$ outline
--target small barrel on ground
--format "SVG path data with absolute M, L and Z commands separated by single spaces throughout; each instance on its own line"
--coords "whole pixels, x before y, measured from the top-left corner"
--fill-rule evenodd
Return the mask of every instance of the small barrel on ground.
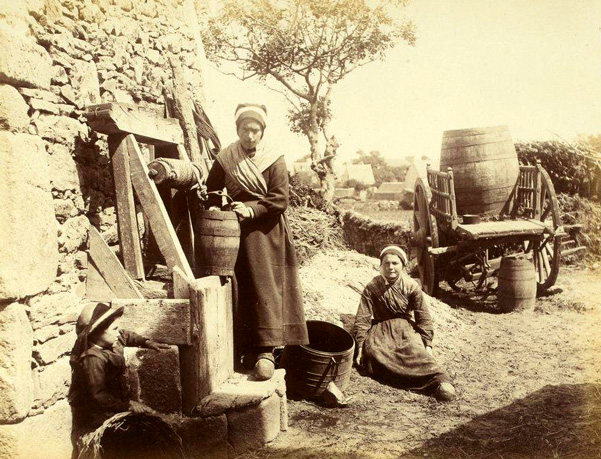
M 536 297 L 537 285 L 536 273 L 532 262 L 522 256 L 511 255 L 502 258 L 498 277 L 498 289 L 497 294 L 499 307 L 501 311 L 505 312 L 529 310 L 534 309 Z

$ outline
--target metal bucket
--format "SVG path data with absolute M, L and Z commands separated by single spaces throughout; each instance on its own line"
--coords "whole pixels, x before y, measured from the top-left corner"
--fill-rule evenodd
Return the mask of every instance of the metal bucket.
M 311 399 L 319 397 L 331 381 L 343 392 L 348 385 L 353 362 L 355 343 L 353 337 L 344 329 L 336 325 L 322 321 L 306 321 L 310 344 L 297 346 L 286 346 L 282 356 L 281 366 L 286 369 L 286 376 L 287 390 L 304 398 Z

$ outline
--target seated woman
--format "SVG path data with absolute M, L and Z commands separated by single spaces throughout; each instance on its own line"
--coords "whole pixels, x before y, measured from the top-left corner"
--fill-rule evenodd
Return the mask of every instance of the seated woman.
M 407 256 L 399 246 L 389 246 L 380 251 L 380 275 L 372 279 L 363 292 L 355 320 L 354 331 L 357 346 L 356 365 L 365 367 L 370 375 L 401 388 L 434 395 L 439 401 L 448 401 L 454 398 L 455 390 L 448 375 L 437 364 L 432 355 L 431 345 L 434 333 L 431 318 L 422 292 L 418 284 L 402 271 L 407 262 Z

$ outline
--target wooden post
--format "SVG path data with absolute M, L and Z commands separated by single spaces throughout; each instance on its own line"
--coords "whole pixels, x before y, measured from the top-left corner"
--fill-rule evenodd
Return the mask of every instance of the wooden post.
M 191 413 L 200 401 L 233 375 L 234 353 L 233 330 L 232 290 L 231 281 L 222 282 L 222 278 L 215 276 L 210 276 L 194 280 L 190 287 L 191 299 L 192 345 L 180 347 L 180 364 L 182 381 L 183 409 L 184 413 Z
M 192 271 L 176 235 L 171 221 L 154 182 L 148 177 L 148 170 L 136 141 L 133 135 L 128 135 L 125 140 L 129 154 L 132 182 L 145 214 L 148 216 L 153 234 L 169 268 L 173 269 L 176 265 L 180 267 L 186 276 L 190 278 L 194 277 Z
M 165 90 L 164 94 L 169 115 L 179 120 L 183 132 L 185 149 L 188 153 L 191 161 L 201 165 L 205 178 L 208 174 L 208 169 L 198 139 L 198 134 L 193 113 L 193 102 L 187 87 L 185 77 L 180 64 L 176 59 L 170 58 L 169 62 L 171 66 L 173 74 L 173 86 L 171 91 Z
M 115 200 L 117 216 L 120 248 L 124 267 L 129 274 L 135 279 L 144 279 L 144 270 L 140 240 L 132 184 L 130 174 L 129 156 L 125 143 L 125 135 L 119 134 L 113 134 L 108 137 L 109 150 L 111 158 L 115 191 Z
M 454 231 L 458 224 L 458 218 L 456 206 L 456 197 L 454 187 L 454 177 L 453 172 L 451 167 L 447 168 L 448 174 L 448 181 L 450 197 L 451 211 L 451 227 Z

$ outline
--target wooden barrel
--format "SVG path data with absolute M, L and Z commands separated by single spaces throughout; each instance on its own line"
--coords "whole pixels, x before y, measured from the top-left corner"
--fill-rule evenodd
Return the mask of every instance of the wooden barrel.
M 536 296 L 537 286 L 536 274 L 532 262 L 523 257 L 515 256 L 507 256 L 502 258 L 498 278 L 498 288 L 497 293 L 499 308 L 504 312 L 509 312 L 515 310 L 530 310 L 534 309 Z
M 519 164 L 516 151 L 507 125 L 491 127 L 444 131 L 442 139 L 440 170 L 445 172 L 449 166 L 453 168 L 457 210 L 458 214 L 496 215 L 500 213 L 517 181 L 519 170 Z
M 195 239 L 194 243 L 195 251 L 197 277 L 212 275 L 233 276 L 240 242 L 240 226 L 236 214 L 231 211 L 219 211 L 197 210 L 192 214 Z
M 334 382 L 341 391 L 345 390 L 350 380 L 354 351 L 354 339 L 347 331 L 340 327 L 324 321 L 307 321 L 309 344 L 297 346 L 286 346 L 282 356 L 281 366 L 286 369 L 286 376 L 287 390 L 307 399 L 317 398 L 323 393 L 329 382 Z

